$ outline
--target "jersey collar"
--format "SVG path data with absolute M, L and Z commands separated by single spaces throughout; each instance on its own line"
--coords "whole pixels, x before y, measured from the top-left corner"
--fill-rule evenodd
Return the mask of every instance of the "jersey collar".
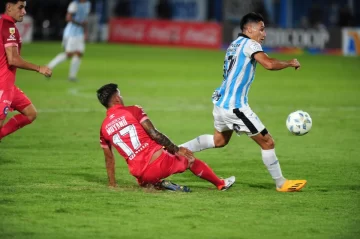
M 113 106 L 109 108 L 108 107 L 106 114 L 109 115 L 111 114 L 118 109 L 122 108 L 123 107 L 125 106 L 118 104 Z
M 6 14 L 2 14 L 1 17 L 1 18 L 5 19 L 14 23 L 16 23 L 16 22 L 13 18 Z
M 239 38 L 240 36 L 250 39 L 248 36 L 242 33 L 239 33 L 238 36 Z

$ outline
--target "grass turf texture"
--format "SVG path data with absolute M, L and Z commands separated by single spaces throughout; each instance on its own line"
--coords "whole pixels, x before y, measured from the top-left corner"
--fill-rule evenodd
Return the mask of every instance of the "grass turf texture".
M 180 144 L 201 134 L 213 132 L 211 93 L 221 84 L 224 52 L 117 45 L 89 45 L 79 73 L 79 82 L 75 83 L 67 81 L 69 62 L 64 63 L 54 70 L 53 76 L 49 81 L 36 73 L 18 70 L 16 83 L 32 100 L 39 112 L 38 118 L 34 123 L 3 139 L 0 146 L 0 238 L 285 238 L 355 238 L 360 232 L 359 202 L 360 198 L 360 164 L 359 160 L 360 104 L 359 58 L 347 58 L 336 56 L 318 56 L 304 55 L 296 56 L 302 65 L 300 72 L 291 69 L 275 72 L 266 71 L 259 65 L 254 83 L 250 89 L 249 103 L 275 139 L 277 153 L 285 177 L 292 179 L 308 179 L 308 185 L 299 193 L 280 193 L 275 191 L 274 184 L 262 162 L 259 147 L 246 136 L 234 136 L 226 148 L 203 151 L 195 155 L 207 162 L 220 177 L 235 175 L 238 181 L 229 191 L 219 192 L 210 184 L 194 176 L 189 172 L 170 177 L 174 182 L 187 185 L 193 190 L 191 194 L 162 192 L 141 189 L 129 174 L 124 160 L 117 154 L 116 175 L 119 188 L 115 190 L 108 189 L 103 154 L 98 142 L 99 128 L 106 110 L 97 102 L 95 91 L 102 85 L 111 82 L 118 83 L 126 104 L 142 105 L 157 128 L 176 143 Z M 285 126 L 287 114 L 298 109 L 306 110 L 313 118 L 313 128 L 308 135 L 300 137 L 290 135 Z M 30 61 L 45 64 L 61 50 L 59 43 L 38 43 L 24 46 L 22 56 Z M 289 59 L 294 56 L 272 55 L 281 59 Z

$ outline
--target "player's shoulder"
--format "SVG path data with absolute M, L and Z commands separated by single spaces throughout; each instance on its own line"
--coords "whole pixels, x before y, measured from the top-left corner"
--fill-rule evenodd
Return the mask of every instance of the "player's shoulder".
M 15 23 L 12 22 L 6 19 L 2 18 L 1 17 L 0 21 L 2 20 L 1 24 L 0 25 L 0 29 L 1 33 L 6 34 L 6 33 L 15 34 L 17 28 L 15 24 Z
M 252 39 L 249 39 L 247 43 L 246 42 L 246 47 L 250 49 L 251 51 L 256 52 L 263 51 L 262 47 L 260 43 Z
M 143 109 L 143 107 L 139 105 L 132 105 L 130 106 L 125 106 L 125 109 L 127 109 L 131 111 L 142 111 Z

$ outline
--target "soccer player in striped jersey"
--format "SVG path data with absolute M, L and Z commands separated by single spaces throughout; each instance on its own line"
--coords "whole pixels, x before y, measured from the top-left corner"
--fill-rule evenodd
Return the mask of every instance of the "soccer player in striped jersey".
M 69 81 L 77 81 L 77 75 L 81 63 L 81 59 L 85 50 L 85 40 L 87 33 L 87 20 L 91 9 L 91 5 L 90 1 L 86 0 L 75 0 L 70 3 L 68 7 L 66 18 L 67 24 L 64 30 L 63 37 L 63 42 L 62 42 L 65 52 L 60 53 L 48 64 L 49 68 L 53 69 L 59 64 L 63 62 L 67 59 L 71 59 L 71 63 L 69 73 Z
M 213 113 L 215 130 L 213 135 L 202 135 L 192 140 L 181 145 L 195 152 L 210 148 L 214 148 L 223 147 L 227 145 L 234 131 L 239 134 L 244 133 L 253 139 L 261 148 L 262 159 L 270 174 L 275 182 L 277 191 L 286 192 L 301 190 L 306 185 L 306 180 L 289 180 L 283 177 L 279 162 L 275 153 L 275 145 L 274 140 L 260 120 L 257 115 L 253 112 L 248 103 L 248 93 L 251 85 L 254 79 L 256 66 L 259 63 L 268 70 L 279 70 L 292 67 L 296 70 L 300 68 L 300 64 L 296 58 L 288 61 L 283 61 L 269 57 L 262 49 L 261 44 L 264 40 L 266 36 L 265 27 L 263 17 L 259 14 L 253 12 L 244 16 L 240 23 L 242 33 L 231 43 L 226 52 L 223 68 L 223 81 L 220 87 L 214 91 L 212 98 L 214 104 Z

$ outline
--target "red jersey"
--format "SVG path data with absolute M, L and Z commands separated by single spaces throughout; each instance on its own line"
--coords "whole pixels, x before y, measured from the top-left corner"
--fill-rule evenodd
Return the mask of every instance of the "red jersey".
M 0 16 L 0 35 L 1 33 L 0 42 L 0 89 L 7 90 L 13 87 L 15 83 L 16 66 L 9 66 L 6 55 L 5 48 L 11 46 L 17 46 L 19 55 L 21 48 L 21 38 L 18 30 L 15 24 L 15 20 L 5 14 Z
M 100 132 L 100 141 L 101 147 L 106 148 L 114 146 L 117 150 L 125 159 L 128 165 L 131 174 L 136 177 L 141 176 L 144 170 L 145 170 L 149 163 L 153 154 L 163 147 L 150 138 L 150 137 L 144 129 L 141 124 L 144 120 L 148 119 L 147 115 L 140 106 L 129 106 L 117 105 L 107 109 L 107 115 L 102 124 Z

